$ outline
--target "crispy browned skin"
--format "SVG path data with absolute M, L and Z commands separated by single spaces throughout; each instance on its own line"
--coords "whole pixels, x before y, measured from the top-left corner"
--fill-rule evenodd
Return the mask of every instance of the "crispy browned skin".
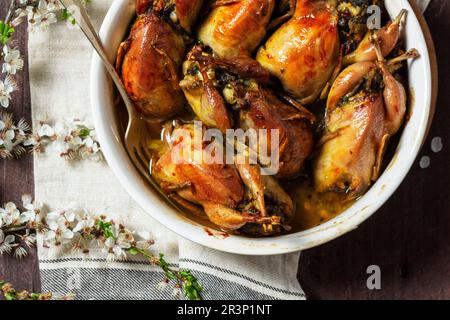
M 334 1 L 326 0 L 298 0 L 296 9 L 293 17 L 276 31 L 259 51 L 256 60 L 273 75 L 280 79 L 286 91 L 302 103 L 306 104 L 314 102 L 318 97 L 332 74 L 338 61 L 339 51 L 338 16 L 335 9 Z
M 326 127 L 322 141 L 322 145 L 314 166 L 314 173 L 316 188 L 321 192 L 331 191 L 344 192 L 351 198 L 355 199 L 364 194 L 373 181 L 377 180 L 380 174 L 384 154 L 389 138 L 398 132 L 405 118 L 407 99 L 404 87 L 391 73 L 390 68 L 395 68 L 394 64 L 406 59 L 418 57 L 418 51 L 412 50 L 390 61 L 389 63 L 385 62 L 379 45 L 375 45 L 378 62 L 367 61 L 356 63 L 348 67 L 338 76 L 331 89 L 327 105 L 325 121 Z M 365 87 L 375 76 L 377 72 L 382 78 L 382 85 L 380 89 L 364 88 L 356 94 L 352 92 L 363 80 Z
M 220 57 L 204 54 L 202 46 L 196 45 L 190 51 L 187 58 L 189 60 L 194 60 L 198 62 L 203 66 L 212 66 L 219 67 L 231 73 L 236 74 L 243 78 L 254 79 L 259 83 L 266 84 L 270 82 L 270 73 L 265 69 L 256 61 L 250 57 L 245 55 L 233 56 Z
M 171 0 L 169 3 L 170 6 L 170 2 L 175 8 L 174 12 L 176 16 L 177 21 L 180 25 L 186 32 L 190 33 L 192 26 L 196 23 L 196 19 L 205 0 Z M 138 15 L 143 14 L 153 6 L 155 6 L 154 10 L 163 10 L 165 5 L 165 1 L 163 0 L 153 1 L 155 0 L 136 0 L 136 11 Z
M 164 183 L 169 183 L 173 186 L 182 186 L 190 182 L 189 188 L 192 198 L 188 200 L 194 200 L 198 203 L 211 202 L 232 208 L 234 208 L 242 201 L 244 193 L 244 189 L 238 174 L 232 166 L 217 164 L 198 164 L 193 162 L 180 164 L 174 164 L 170 153 L 167 153 L 157 162 L 152 171 L 155 177 L 158 177 L 164 188 Z M 167 175 L 162 179 L 162 175 Z M 174 179 L 174 181 L 168 181 Z
M 378 39 L 381 51 L 384 57 L 390 54 L 397 44 L 400 36 L 400 26 L 403 18 L 408 11 L 402 9 L 396 19 L 381 29 L 375 32 Z M 377 59 L 377 55 L 374 46 L 371 42 L 371 38 L 374 34 L 371 30 L 365 37 L 359 45 L 357 49 L 343 58 L 343 65 L 347 66 L 356 62 L 373 61 Z
M 201 121 L 211 127 L 218 128 L 221 132 L 225 134 L 227 130 L 233 127 L 230 115 L 223 97 L 219 92 L 214 83 L 216 81 L 215 74 L 218 68 L 236 72 L 241 66 L 246 72 L 253 73 L 252 68 L 247 66 L 243 67 L 241 63 L 231 63 L 227 59 L 215 58 L 203 52 L 201 47 L 198 46 L 193 48 L 188 57 L 185 68 L 185 77 L 181 84 L 181 86 L 193 111 Z M 278 223 L 279 216 L 270 216 L 267 210 L 265 195 L 269 197 L 277 203 L 283 199 L 289 199 L 289 197 L 280 187 L 270 195 L 268 195 L 267 182 L 261 175 L 260 166 L 255 164 L 250 164 L 248 157 L 245 153 L 234 159 L 236 167 L 244 184 L 249 189 L 250 193 L 262 220 L 258 220 L 257 223 L 267 224 Z M 261 128 L 273 123 L 274 129 L 281 128 L 283 131 L 282 136 L 284 137 L 285 128 L 289 136 L 296 129 L 291 131 L 289 125 L 282 123 L 283 116 L 279 115 L 277 119 L 272 121 L 270 112 L 265 108 L 265 115 L 269 119 L 266 124 L 261 124 Z M 290 200 L 290 204 L 283 201 L 280 205 L 282 208 L 283 221 L 287 221 L 293 214 L 293 206 Z M 248 102 L 257 104 L 260 102 L 250 94 L 247 98 Z M 243 158 L 244 162 L 236 161 L 239 158 Z M 195 71 L 192 73 L 192 66 L 196 66 Z M 282 138 L 284 144 L 288 139 Z M 272 197 L 278 192 L 278 197 Z M 267 103 L 263 97 L 263 103 Z M 270 231 L 263 231 L 264 234 Z M 273 186 L 277 182 L 272 182 Z M 255 106 L 254 110 L 259 109 Z
M 136 0 L 135 4 L 136 8 L 136 12 L 138 15 L 144 13 L 149 9 L 152 2 L 152 0 Z
M 174 131 L 174 141 L 171 147 L 158 161 L 154 166 L 152 170 L 152 174 L 163 190 L 168 193 L 175 192 L 188 201 L 201 205 L 204 209 L 206 214 L 211 221 L 225 231 L 235 230 L 240 228 L 250 221 L 255 221 L 255 218 L 239 212 L 235 209 L 244 197 L 244 187 L 238 173 L 233 166 L 221 164 L 208 164 L 203 161 L 199 162 L 195 161 L 194 153 L 188 154 L 180 161 L 179 150 L 193 150 L 194 136 L 194 129 L 193 125 L 184 125 Z M 198 150 L 203 154 L 204 150 Z
M 256 91 L 247 93 L 246 99 L 248 102 L 248 107 L 241 111 L 240 117 L 242 127 L 257 129 L 268 129 L 267 144 L 271 151 L 271 139 L 270 130 L 278 130 L 279 141 L 280 169 L 276 176 L 279 178 L 293 178 L 298 175 L 307 157 L 311 154 L 313 147 L 313 137 L 311 127 L 298 111 L 293 108 L 282 103 L 275 95 L 268 91 Z
M 329 116 L 327 124 L 326 140 L 328 135 L 330 139 L 323 144 L 314 167 L 315 181 L 318 191 L 323 192 L 328 191 L 347 192 L 351 198 L 356 198 L 364 193 L 372 182 L 373 174 L 377 161 L 378 150 L 382 147 L 382 138 L 384 134 L 384 107 L 382 94 L 372 94 L 364 92 L 343 106 L 334 110 Z
M 185 45 L 182 37 L 166 23 L 153 13 L 149 12 L 145 15 L 141 15 L 133 26 L 129 37 L 120 47 L 118 56 L 117 67 L 128 93 L 139 113 L 149 118 L 160 119 L 168 119 L 181 110 L 185 101 L 179 85 L 179 80 L 178 70 L 181 65 L 185 50 Z
M 196 20 L 204 2 L 204 0 L 175 0 L 175 9 L 176 15 L 181 26 L 184 29 L 189 33 L 192 31 L 192 27 L 196 22 Z
M 274 0 L 241 0 L 239 1 L 218 1 L 219 3 L 213 10 L 206 20 L 202 24 L 199 30 L 198 37 L 200 41 L 209 46 L 221 57 L 226 57 L 242 55 L 251 55 L 263 39 L 273 11 L 275 2 Z
M 259 225 L 259 234 L 268 235 L 281 231 L 275 226 L 279 226 L 281 219 L 286 222 L 290 220 L 294 213 L 294 205 L 290 198 L 272 177 L 258 175 L 259 182 L 253 180 L 257 177 L 245 168 L 241 168 L 238 173 L 237 166 L 200 161 L 196 161 L 196 156 L 194 152 L 194 124 L 185 124 L 176 128 L 171 135 L 170 144 L 164 153 L 152 168 L 152 175 L 163 191 L 170 195 L 176 194 L 189 203 L 178 201 L 183 207 L 191 208 L 190 203 L 202 206 L 206 215 L 210 221 L 225 231 L 238 230 L 248 223 Z M 239 211 L 237 206 L 246 198 L 244 184 L 249 188 L 256 183 L 261 183 L 261 197 L 266 196 L 283 211 L 281 216 L 265 216 L 262 211 L 258 214 Z M 217 148 L 219 145 L 203 145 L 203 149 L 198 150 L 204 159 L 208 156 L 210 148 Z
M 211 65 L 211 57 L 203 55 L 202 49 L 200 46 L 196 46 L 188 53 L 188 58 L 185 64 L 193 63 L 198 65 L 198 74 L 195 75 L 185 74 L 185 78 L 181 81 L 180 85 L 190 106 L 194 112 L 206 126 L 217 128 L 224 133 L 232 127 L 232 122 L 224 101 L 222 97 L 215 87 L 212 79 L 208 75 L 208 71 L 212 70 Z
M 255 60 L 248 56 L 240 56 L 232 57 L 216 58 L 215 61 L 216 65 L 219 66 L 232 73 L 238 74 L 244 78 L 248 78 L 256 80 L 259 84 L 265 84 L 269 83 L 270 79 L 270 73 L 265 69 Z
M 311 152 L 313 145 L 312 131 L 310 125 L 311 117 L 306 116 L 298 110 L 283 103 L 271 92 L 257 86 L 253 88 L 247 87 L 234 88 L 236 92 L 244 92 L 244 96 L 240 97 L 243 106 L 240 115 L 240 126 L 245 128 L 262 129 L 268 129 L 268 137 L 267 142 L 271 142 L 270 130 L 279 130 L 280 145 L 278 146 L 280 153 L 280 170 L 277 176 L 281 178 L 291 178 L 297 175 L 303 166 L 304 162 Z M 190 63 L 198 63 L 202 81 L 198 75 L 191 75 L 187 74 L 181 85 L 189 103 L 193 111 L 206 125 L 220 129 L 224 133 L 232 127 L 231 117 L 223 98 L 214 85 L 215 79 L 210 79 L 207 71 L 214 71 L 217 67 L 236 74 L 245 74 L 255 78 L 266 79 L 260 73 L 252 68 L 256 61 L 252 60 L 250 65 L 246 64 L 251 60 L 242 61 L 235 63 L 232 58 L 213 58 L 212 56 L 203 54 L 200 47 L 194 47 L 188 56 Z M 269 150 L 271 149 L 268 143 Z

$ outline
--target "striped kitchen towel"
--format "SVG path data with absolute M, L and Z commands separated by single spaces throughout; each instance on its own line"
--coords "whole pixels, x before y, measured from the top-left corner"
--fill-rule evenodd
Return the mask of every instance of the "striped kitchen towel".
M 124 223 L 130 230 L 139 230 L 143 228 L 152 233 L 157 242 L 153 248 L 155 253 L 164 252 L 167 261 L 173 266 L 192 270 L 204 287 L 203 298 L 211 299 L 306 299 L 296 277 L 300 253 L 268 257 L 257 257 L 239 256 L 215 251 L 195 244 L 185 239 L 181 239 L 161 225 L 140 209 L 122 188 L 106 164 L 84 161 L 69 164 L 51 152 L 35 156 L 34 163 L 36 198 L 50 205 L 52 209 L 65 209 L 72 203 L 94 212 L 105 213 L 116 221 Z M 35 128 L 40 120 L 47 119 L 58 121 L 73 118 L 91 120 L 89 94 L 89 73 L 92 49 L 80 31 L 75 29 L 71 30 L 64 24 L 51 25 L 47 32 L 31 32 L 29 40 L 30 74 L 33 116 Z M 62 255 L 39 246 L 38 251 L 43 292 L 67 293 L 73 291 L 78 299 L 174 299 L 173 288 L 161 285 L 164 275 L 158 268 L 150 266 L 144 261 L 134 259 L 126 262 L 107 262 L 103 253 L 95 249 L 88 256 L 81 254 Z M 113 0 L 98 0 L 89 4 L 89 13 L 98 29 Z M 429 1 L 419 1 L 423 6 Z

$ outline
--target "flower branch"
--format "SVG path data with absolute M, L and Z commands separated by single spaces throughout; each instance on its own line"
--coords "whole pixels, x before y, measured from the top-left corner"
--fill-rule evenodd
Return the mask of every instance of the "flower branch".
M 25 290 L 19 292 L 9 283 L 5 281 L 0 279 L 0 292 L 3 293 L 5 300 L 71 300 L 75 297 L 72 295 L 61 296 L 57 297 L 51 293 L 31 293 Z
M 180 288 L 188 299 L 200 300 L 202 288 L 193 274 L 188 270 L 178 270 L 171 267 L 164 258 L 163 254 L 156 255 L 150 251 L 151 247 L 155 242 L 148 232 L 134 232 L 119 224 L 103 215 L 92 215 L 86 210 L 76 208 L 65 210 L 46 212 L 42 203 L 34 201 L 26 194 L 23 198 L 23 210 L 19 209 L 17 205 L 11 202 L 0 208 L 0 255 L 11 254 L 19 259 L 27 255 L 29 248 L 36 244 L 36 233 L 42 235 L 43 247 L 53 251 L 59 255 L 78 252 L 88 254 L 93 247 L 100 248 L 105 255 L 107 261 L 125 261 L 133 256 L 143 258 L 153 265 L 161 268 L 165 275 L 164 283 L 170 282 L 174 283 L 176 291 Z
M 22 70 L 24 63 L 19 50 L 11 45 L 13 36 L 17 27 L 27 21 L 29 30 L 44 29 L 60 20 L 65 21 L 72 27 L 75 23 L 73 15 L 76 10 L 70 10 L 66 9 L 60 4 L 59 0 L 11 0 L 8 12 L 4 20 L 0 22 L 0 45 L 2 45 L 0 56 L 0 62 L 2 66 L 0 81 L 0 106 L 4 108 L 9 108 L 12 92 L 18 89 L 13 77 L 18 70 Z M 83 0 L 83 4 L 89 3 L 91 0 Z
M 89 125 L 78 119 L 70 121 L 53 124 L 47 121 L 41 121 L 37 129 L 36 133 L 32 134 L 29 126 L 23 118 L 16 125 L 13 121 L 12 114 L 4 112 L 0 112 L 0 159 L 13 158 L 17 158 L 28 152 L 34 151 L 40 153 L 44 152 L 48 147 L 52 146 L 61 157 L 67 160 L 75 160 L 88 158 L 99 161 L 103 159 L 99 143 L 96 136 L 96 131 Z

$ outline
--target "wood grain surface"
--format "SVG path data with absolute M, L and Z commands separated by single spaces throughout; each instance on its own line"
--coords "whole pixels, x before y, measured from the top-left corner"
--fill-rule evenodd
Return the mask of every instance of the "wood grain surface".
M 34 195 L 33 159 L 32 155 L 28 155 L 18 160 L 0 160 L 0 205 L 13 200 L 16 203 L 21 203 L 21 195 L 26 193 Z M 40 291 L 40 284 L 36 250 L 32 249 L 29 256 L 21 261 L 5 256 L 0 256 L 0 279 L 13 282 L 16 287 L 21 290 Z M 26 119 L 31 125 L 31 110 L 27 50 L 27 37 L 26 26 L 22 25 L 15 33 L 13 45 L 19 48 L 23 54 L 25 63 L 23 70 L 18 72 L 15 78 L 20 89 L 14 92 L 12 96 L 12 103 L 6 111 L 13 113 L 15 121 L 19 121 L 22 118 Z M 6 1 L 1 0 L 0 13 L 0 21 L 6 16 L 7 6 L 3 5 Z
M 446 94 L 450 92 L 450 44 L 445 35 L 450 32 L 450 0 L 433 0 L 425 16 L 434 37 L 439 67 L 439 94 L 435 117 L 427 140 L 415 165 L 402 185 L 389 201 L 371 218 L 354 231 L 326 245 L 303 252 L 299 272 L 299 278 L 308 296 L 313 299 L 450 299 L 450 216 L 450 189 L 447 184 L 450 180 L 450 171 L 447 166 L 450 162 L 450 130 L 448 124 L 450 120 L 450 110 Z M 369 290 L 366 285 L 367 277 L 367 266 L 376 265 L 381 268 L 381 290 Z M 434 137 L 442 137 L 444 144 L 444 151 L 435 154 L 431 151 L 430 144 Z M 430 156 L 432 165 L 427 169 L 421 169 L 419 163 L 421 156 Z
M 310 299 L 450 299 L 450 206 L 450 189 L 447 184 L 450 180 L 450 171 L 447 167 L 450 162 L 450 114 L 446 94 L 450 92 L 450 44 L 446 37 L 450 31 L 450 0 L 434 0 L 425 15 L 434 38 L 439 64 L 439 76 L 440 92 L 434 122 L 420 156 L 410 173 L 399 189 L 384 207 L 358 229 L 328 244 L 303 252 L 299 269 L 299 279 Z M 0 203 L 7 201 L 20 201 L 20 195 L 24 193 L 33 193 L 33 164 L 31 155 L 19 161 L 0 161 Z M 36 255 L 35 252 L 21 263 L 10 258 L 0 258 L 0 277 L 10 281 L 19 289 L 39 291 L 40 285 Z M 17 119 L 23 116 L 29 120 L 31 111 L 27 64 L 20 76 L 19 86 L 24 90 L 15 93 L 10 111 L 14 111 Z M 381 269 L 381 290 L 369 290 L 366 285 L 367 277 L 366 268 L 371 265 L 378 265 Z M 430 142 L 435 137 L 442 137 L 444 144 L 444 151 L 436 154 L 431 151 Z M 25 54 L 27 49 L 25 31 L 23 27 L 18 33 L 17 44 Z M 431 167 L 427 169 L 420 169 L 419 164 L 420 157 L 425 155 L 431 157 Z M 4 17 L 5 9 L 2 5 L 0 9 L 0 18 Z

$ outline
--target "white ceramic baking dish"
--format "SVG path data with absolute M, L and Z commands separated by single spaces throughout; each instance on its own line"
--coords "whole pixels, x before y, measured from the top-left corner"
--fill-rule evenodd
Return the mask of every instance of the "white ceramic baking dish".
M 411 115 L 403 132 L 394 157 L 387 169 L 369 191 L 351 207 L 336 218 L 310 230 L 271 238 L 248 238 L 240 236 L 216 237 L 205 232 L 204 227 L 186 218 L 161 199 L 141 177 L 131 163 L 123 146 L 118 124 L 115 117 L 113 87 L 112 83 L 97 55 L 93 56 L 91 75 L 91 98 L 95 125 L 103 151 L 108 163 L 122 185 L 147 213 L 169 229 L 185 238 L 211 248 L 232 253 L 251 255 L 269 255 L 287 253 L 307 249 L 330 241 L 356 228 L 380 208 L 399 186 L 415 161 L 426 134 L 432 112 L 433 89 L 432 71 L 426 38 L 418 18 L 407 0 L 387 0 L 386 5 L 391 16 L 395 16 L 403 7 L 409 11 L 404 30 L 407 49 L 417 48 L 422 56 L 409 64 L 409 84 L 414 96 Z M 116 0 L 111 7 L 102 25 L 100 33 L 102 40 L 111 59 L 115 58 L 117 48 L 124 37 L 134 16 L 134 0 Z

